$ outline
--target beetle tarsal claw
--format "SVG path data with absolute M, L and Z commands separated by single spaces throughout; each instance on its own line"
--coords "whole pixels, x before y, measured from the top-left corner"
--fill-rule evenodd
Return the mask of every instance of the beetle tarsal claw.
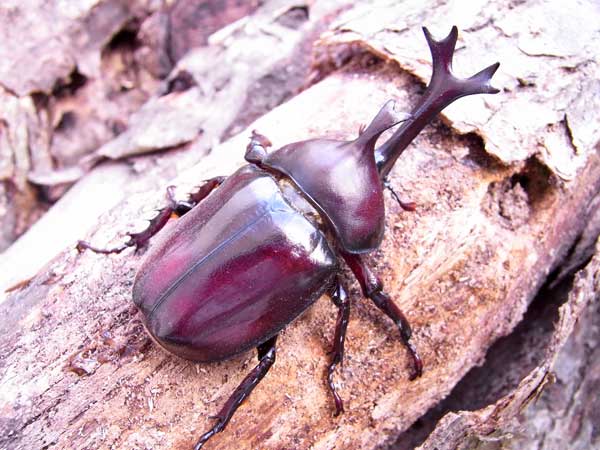
M 208 440 L 216 434 L 220 432 L 224 429 L 226 423 L 225 419 L 219 416 L 212 416 L 208 416 L 209 419 L 216 419 L 218 420 L 212 428 L 201 436 L 196 443 L 193 450 L 200 450 Z
M 89 248 L 89 244 L 87 242 L 80 240 L 79 239 L 76 245 L 76 249 L 79 254 L 83 253 L 85 250 Z

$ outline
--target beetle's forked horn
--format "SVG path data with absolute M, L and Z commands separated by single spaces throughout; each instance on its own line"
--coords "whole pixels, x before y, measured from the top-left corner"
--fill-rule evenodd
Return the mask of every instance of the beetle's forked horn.
M 494 94 L 500 91 L 490 85 L 491 78 L 499 67 L 499 63 L 492 64 L 471 77 L 464 79 L 456 77 L 452 72 L 452 62 L 458 35 L 458 28 L 454 26 L 448 36 L 442 40 L 436 41 L 424 26 L 423 30 L 432 55 L 433 71 L 431 80 L 425 92 L 417 105 L 412 111 L 413 119 L 404 123 L 389 140 L 375 150 L 375 156 L 381 179 L 386 177 L 397 159 L 410 143 L 431 119 L 452 102 L 464 96 L 476 94 Z
M 452 63 L 458 35 L 458 29 L 454 25 L 449 35 L 445 38 L 439 41 L 435 40 L 427 28 L 423 26 L 423 30 L 432 56 L 432 61 L 433 71 L 431 79 L 430 86 L 434 86 L 439 88 L 438 85 L 443 84 L 443 88 L 442 92 L 449 91 L 456 91 L 451 94 L 446 94 L 451 97 L 451 102 L 462 96 L 487 93 L 492 94 L 498 93 L 500 91 L 490 85 L 491 78 L 499 66 L 499 63 L 492 64 L 476 74 L 466 79 L 460 79 L 453 75 L 452 70 Z

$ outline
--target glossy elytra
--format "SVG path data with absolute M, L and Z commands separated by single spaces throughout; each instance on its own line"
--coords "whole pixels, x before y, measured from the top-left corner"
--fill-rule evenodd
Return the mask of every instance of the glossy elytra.
M 268 371 L 275 360 L 277 334 L 326 292 L 339 309 L 327 381 L 335 403 L 336 415 L 343 411 L 343 403 L 333 384 L 334 369 L 342 360 L 350 303 L 338 276 L 345 262 L 357 279 L 365 295 L 397 325 L 401 339 L 412 359 L 412 379 L 422 375 L 422 363 L 412 342 L 410 327 L 404 315 L 384 291 L 382 284 L 365 263 L 364 255 L 380 247 L 384 233 L 384 191 L 387 176 L 397 159 L 423 127 L 443 108 L 461 96 L 498 92 L 489 83 L 498 66 L 498 62 L 465 80 L 452 75 L 451 64 L 457 38 L 457 27 L 444 40 L 437 41 L 424 29 L 433 60 L 432 79 L 418 105 L 408 114 L 398 112 L 394 100 L 389 100 L 355 140 L 346 142 L 327 139 L 314 139 L 290 144 L 271 152 L 269 139 L 254 132 L 246 153 L 248 164 L 229 176 L 208 180 L 184 202 L 174 201 L 171 187 L 167 190 L 169 202 L 141 233 L 130 234 L 127 242 L 116 248 L 100 249 L 80 240 L 78 250 L 89 249 L 99 253 L 119 253 L 129 247 L 141 247 L 164 226 L 174 213 L 183 217 L 161 234 L 161 239 L 150 249 L 136 276 L 132 299 L 142 311 L 147 329 L 158 343 L 170 352 L 193 361 L 208 362 L 226 359 L 256 346 L 259 363 L 245 378 L 217 414 L 215 425 L 199 438 L 194 448 L 198 450 L 215 434 L 222 431 L 238 407 Z M 400 126 L 383 145 L 374 148 L 381 133 L 401 122 Z M 394 195 L 404 209 L 413 210 L 414 204 L 402 202 Z

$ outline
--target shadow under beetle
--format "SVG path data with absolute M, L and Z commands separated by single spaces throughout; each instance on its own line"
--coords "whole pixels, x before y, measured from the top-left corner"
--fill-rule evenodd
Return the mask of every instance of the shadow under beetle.
M 413 368 L 411 380 L 422 374 L 422 362 L 410 339 L 411 331 L 405 316 L 384 291 L 382 284 L 365 263 L 363 255 L 378 248 L 383 239 L 385 218 L 383 188 L 388 187 L 386 178 L 398 157 L 426 124 L 447 105 L 463 96 L 482 93 L 498 93 L 489 83 L 499 64 L 495 63 L 468 79 L 459 79 L 452 74 L 451 65 L 458 32 L 454 26 L 445 40 L 437 41 L 423 28 L 433 59 L 432 79 L 419 103 L 410 114 L 399 113 L 393 100 L 388 101 L 356 140 L 346 142 L 324 139 L 314 139 L 290 144 L 270 153 L 268 138 L 254 132 L 245 155 L 248 164 L 228 177 L 217 177 L 206 182 L 184 202 L 175 201 L 172 187 L 167 189 L 168 206 L 160 211 L 143 232 L 128 235 L 130 240 L 114 249 L 99 249 L 79 240 L 78 251 L 89 249 L 99 253 L 119 253 L 129 247 L 141 247 L 166 224 L 172 214 L 183 216 L 149 252 L 136 277 L 133 289 L 133 300 L 143 313 L 147 329 L 159 344 L 174 354 L 194 361 L 207 362 L 222 360 L 257 347 L 259 364 L 244 379 L 217 414 L 214 426 L 199 438 L 194 448 L 199 450 L 210 437 L 223 430 L 238 407 L 265 375 L 275 360 L 275 346 L 278 333 L 326 292 L 338 308 L 332 359 L 328 371 L 328 385 L 335 402 L 336 415 L 343 411 L 343 403 L 335 388 L 332 377 L 335 368 L 342 360 L 350 303 L 339 277 L 340 259 L 345 261 L 360 284 L 363 293 L 397 325 L 403 343 L 411 356 Z M 375 150 L 375 144 L 382 132 L 403 121 L 390 139 Z M 414 210 L 414 204 L 403 202 L 391 191 L 404 210 Z

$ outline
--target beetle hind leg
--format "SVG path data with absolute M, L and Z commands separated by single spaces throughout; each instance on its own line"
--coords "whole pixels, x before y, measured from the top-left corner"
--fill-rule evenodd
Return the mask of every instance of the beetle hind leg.
M 327 379 L 329 388 L 334 398 L 336 408 L 335 417 L 341 413 L 344 412 L 343 401 L 337 392 L 333 380 L 333 374 L 337 365 L 342 363 L 343 360 L 344 346 L 350 311 L 350 303 L 346 291 L 341 283 L 338 279 L 330 292 L 331 299 L 338 308 L 338 313 L 334 338 L 333 351 L 332 359 L 328 368 L 328 375 Z
M 277 335 L 257 347 L 259 363 L 244 379 L 229 398 L 216 416 L 217 422 L 211 429 L 201 436 L 194 447 L 194 450 L 200 450 L 207 441 L 213 436 L 223 430 L 237 409 L 267 373 L 275 361 L 276 353 L 276 343 Z
M 158 214 L 150 220 L 148 227 L 139 233 L 128 233 L 129 240 L 116 247 L 104 249 L 95 247 L 85 241 L 79 240 L 76 247 L 79 253 L 87 249 L 97 253 L 105 254 L 120 253 L 130 247 L 134 247 L 138 249 L 145 246 L 151 238 L 161 230 L 166 224 L 173 214 L 178 216 L 182 216 L 203 200 L 217 187 L 225 180 L 225 177 L 216 177 L 211 179 L 207 180 L 192 193 L 188 197 L 187 201 L 177 201 L 174 196 L 174 186 L 169 186 L 166 191 L 167 202 L 167 206 L 158 211 Z
M 423 365 L 422 361 L 414 345 L 411 341 L 412 332 L 408 321 L 403 313 L 383 290 L 383 286 L 380 280 L 375 276 L 364 262 L 361 256 L 356 254 L 343 253 L 343 257 L 359 282 L 364 295 L 373 301 L 377 307 L 389 317 L 396 325 L 400 333 L 403 343 L 409 352 L 413 363 L 413 372 L 410 379 L 413 380 L 422 375 Z

